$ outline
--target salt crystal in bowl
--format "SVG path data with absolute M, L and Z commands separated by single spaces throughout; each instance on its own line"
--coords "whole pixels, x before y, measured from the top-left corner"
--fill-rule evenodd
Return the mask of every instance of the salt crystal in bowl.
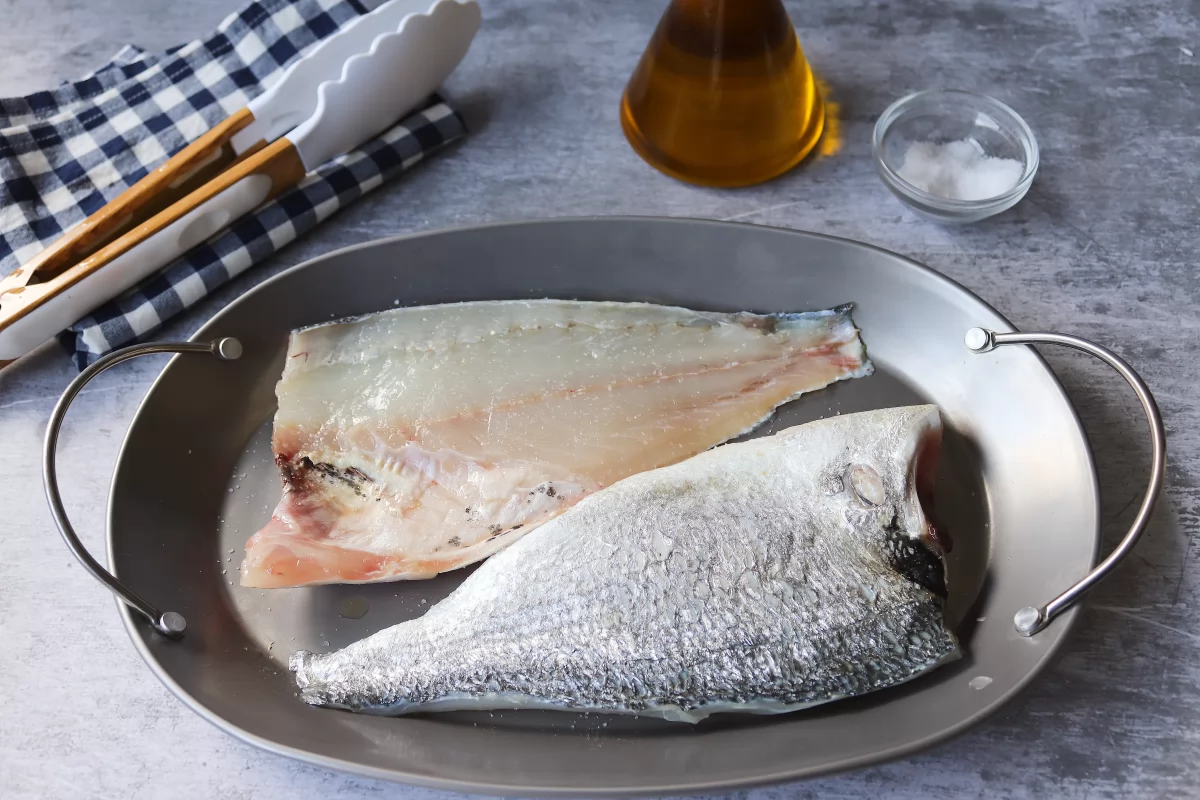
M 893 193 L 922 216 L 941 223 L 972 223 L 1011 208 L 1026 194 L 1038 168 L 1039 147 L 1028 125 L 1011 108 L 989 97 L 964 91 L 930 90 L 903 97 L 887 108 L 874 126 L 873 156 L 881 178 Z

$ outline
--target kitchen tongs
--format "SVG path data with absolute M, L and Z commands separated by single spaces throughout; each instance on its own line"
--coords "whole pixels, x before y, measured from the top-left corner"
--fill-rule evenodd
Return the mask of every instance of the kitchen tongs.
M 460 63 L 480 25 L 481 11 L 476 0 L 389 0 L 371 13 L 355 18 L 291 66 L 275 85 L 220 123 L 61 237 L 0 282 L 0 368 L 12 362 L 228 226 L 232 222 L 301 181 L 308 172 L 384 130 L 430 95 Z

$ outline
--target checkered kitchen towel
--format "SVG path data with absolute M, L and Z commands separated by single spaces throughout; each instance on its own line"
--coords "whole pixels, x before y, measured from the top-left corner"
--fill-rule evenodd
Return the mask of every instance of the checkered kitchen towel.
M 154 55 L 126 46 L 110 63 L 75 82 L 20 98 L 0 99 L 0 276 L 10 273 L 72 225 L 97 210 L 167 158 L 275 82 L 287 66 L 311 46 L 366 9 L 356 0 L 257 0 L 225 19 L 211 36 Z M 107 304 L 60 336 L 80 369 L 108 351 L 146 337 L 169 318 L 344 207 L 465 132 L 463 121 L 441 98 L 434 96 L 418 111 L 355 150 L 320 167 L 297 186 L 194 249 L 122 297 Z

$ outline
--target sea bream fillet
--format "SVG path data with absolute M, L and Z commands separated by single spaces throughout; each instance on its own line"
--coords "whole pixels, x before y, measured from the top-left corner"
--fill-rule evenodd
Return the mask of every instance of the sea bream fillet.
M 284 494 L 268 524 L 248 540 L 240 582 L 253 588 L 425 578 L 481 560 L 567 510 L 585 496 L 630 475 L 686 459 L 757 426 L 781 403 L 835 381 L 870 374 L 871 368 L 848 308 L 793 314 L 710 313 L 647 304 L 544 300 L 477 302 L 396 309 L 360 318 L 301 329 L 292 334 L 278 393 L 272 446 L 284 480 Z
M 781 713 L 900 684 L 959 656 L 959 645 L 944 621 L 944 542 L 924 514 L 942 433 L 939 412 L 929 405 L 837 416 L 786 430 L 775 435 L 720 447 L 680 463 L 630 477 L 588 497 L 485 563 L 423 617 L 393 626 L 334 653 L 297 652 L 290 661 L 304 700 L 311 704 L 387 715 L 468 709 L 537 708 L 630 713 L 694 722 L 716 712 Z

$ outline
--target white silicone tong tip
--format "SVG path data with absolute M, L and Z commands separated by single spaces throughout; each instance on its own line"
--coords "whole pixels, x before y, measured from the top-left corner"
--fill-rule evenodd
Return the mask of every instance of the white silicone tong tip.
M 335 32 L 312 46 L 310 50 L 297 60 L 267 89 L 247 105 L 254 119 L 252 123 L 235 134 L 230 141 L 236 153 L 243 153 L 260 141 L 272 142 L 314 115 L 318 104 L 318 87 L 322 82 L 338 79 L 342 74 L 346 62 L 356 55 L 368 53 L 379 35 L 398 31 L 404 19 L 414 14 L 424 14 L 430 10 L 432 0 L 389 0 L 369 13 L 351 19 Z
M 347 59 L 338 79 L 322 83 L 317 90 L 316 113 L 286 136 L 297 148 L 307 169 L 311 170 L 330 159 L 347 151 L 394 123 L 437 89 L 463 59 L 480 25 L 481 11 L 476 0 L 438 0 L 424 13 L 405 16 L 398 30 L 379 34 L 368 51 Z

